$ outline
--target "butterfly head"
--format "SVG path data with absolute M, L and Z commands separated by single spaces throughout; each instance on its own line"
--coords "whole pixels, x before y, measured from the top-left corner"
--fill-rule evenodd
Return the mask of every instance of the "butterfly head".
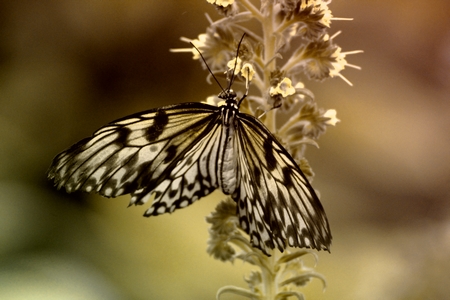
M 227 89 L 225 90 L 224 90 L 217 96 L 221 99 L 227 104 L 231 104 L 236 105 L 238 104 L 237 95 L 235 91 L 231 89 Z

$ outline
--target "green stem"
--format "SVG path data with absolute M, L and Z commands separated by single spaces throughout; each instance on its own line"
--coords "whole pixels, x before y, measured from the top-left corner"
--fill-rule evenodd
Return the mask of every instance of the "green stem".
M 247 0 L 240 0 L 239 3 L 243 6 L 250 12 L 251 12 L 254 18 L 255 18 L 262 23 L 263 21 L 264 23 L 264 18 L 260 11 L 249 1 Z
M 267 269 L 262 269 L 262 275 L 263 295 L 263 299 L 266 300 L 275 300 L 275 298 L 277 294 L 276 278 L 275 265 L 276 265 L 275 252 L 271 257 L 267 258 L 267 260 L 269 264 L 269 268 Z
M 277 41 L 276 36 L 274 33 L 274 28 L 275 22 L 273 14 L 273 5 L 267 5 L 265 13 L 267 17 L 263 21 L 261 24 L 262 26 L 264 45 L 264 60 L 263 58 L 265 64 L 263 77 L 265 89 L 262 93 L 267 93 L 270 88 L 270 84 L 271 72 L 276 69 L 276 60 L 272 58 L 276 55 L 276 43 Z M 275 132 L 276 126 L 276 115 L 273 111 L 269 111 L 266 115 L 265 124 L 271 132 Z

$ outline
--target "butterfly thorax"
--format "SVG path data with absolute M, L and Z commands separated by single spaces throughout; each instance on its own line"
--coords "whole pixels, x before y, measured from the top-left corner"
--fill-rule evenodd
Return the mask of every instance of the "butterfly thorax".
M 226 101 L 220 108 L 222 125 L 222 132 L 220 142 L 220 152 L 218 158 L 218 164 L 219 168 L 217 169 L 219 182 L 221 189 L 224 194 L 232 194 L 236 191 L 238 179 L 235 143 L 236 122 L 235 120 L 236 116 L 239 112 L 235 92 L 232 90 L 228 90 L 222 93 L 218 96 Z
M 228 126 L 230 126 L 234 120 L 234 115 L 239 112 L 237 97 L 236 93 L 233 90 L 229 89 L 221 92 L 218 96 L 220 99 L 225 100 L 219 104 L 219 105 L 221 109 L 223 125 Z

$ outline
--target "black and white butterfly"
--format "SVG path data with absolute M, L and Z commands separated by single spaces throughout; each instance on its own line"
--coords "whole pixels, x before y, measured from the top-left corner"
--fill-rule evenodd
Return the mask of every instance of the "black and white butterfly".
M 144 204 L 154 195 L 152 206 L 145 212 L 145 216 L 152 216 L 171 212 L 189 205 L 219 188 L 225 194 L 230 195 L 237 202 L 237 214 L 241 228 L 250 235 L 252 244 L 267 254 L 275 247 L 282 251 L 288 246 L 330 250 L 331 236 L 328 221 L 318 197 L 295 161 L 259 119 L 239 111 L 239 107 L 245 95 L 239 100 L 232 88 L 228 87 L 218 96 L 225 101 L 220 107 L 201 103 L 186 103 L 166 106 L 134 114 L 109 123 L 95 132 L 92 137 L 86 138 L 55 157 L 49 170 L 48 177 L 53 180 L 58 188 L 64 187 L 68 193 L 76 191 L 95 192 L 106 197 L 115 197 L 131 193 L 131 204 Z

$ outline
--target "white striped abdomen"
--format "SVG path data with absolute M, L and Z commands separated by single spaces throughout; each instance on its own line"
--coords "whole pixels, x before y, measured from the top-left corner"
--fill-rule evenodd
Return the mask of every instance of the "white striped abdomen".
M 218 174 L 219 184 L 223 193 L 228 195 L 234 193 L 237 187 L 237 162 L 234 144 L 235 144 L 235 124 L 234 119 L 236 111 L 235 107 L 225 106 L 222 111 L 222 123 L 223 121 L 222 134 L 219 147 Z

